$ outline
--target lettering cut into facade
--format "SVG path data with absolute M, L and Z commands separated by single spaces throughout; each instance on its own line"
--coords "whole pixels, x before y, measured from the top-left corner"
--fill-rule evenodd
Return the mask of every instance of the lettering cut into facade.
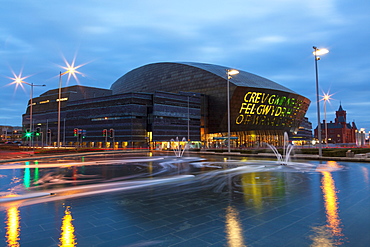
M 233 123 L 237 125 L 263 126 L 278 127 L 283 127 L 287 129 L 297 128 L 301 119 L 303 118 L 308 107 L 309 102 L 304 98 L 297 95 L 289 94 L 282 95 L 283 93 L 279 94 L 276 92 L 273 93 L 258 91 L 252 89 L 242 93 L 235 93 L 236 97 L 233 100 L 234 106 L 238 106 L 238 113 L 233 112 L 231 116 L 235 116 Z

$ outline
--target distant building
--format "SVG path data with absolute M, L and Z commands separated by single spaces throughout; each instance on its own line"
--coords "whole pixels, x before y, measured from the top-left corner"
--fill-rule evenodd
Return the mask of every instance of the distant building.
M 366 133 L 364 128 L 359 129 L 361 130 L 356 131 L 356 145 L 359 146 L 365 146 L 366 144 Z
M 350 123 L 347 123 L 347 117 L 346 112 L 340 104 L 338 111 L 337 109 L 336 113 L 336 117 L 334 122 L 330 121 L 329 123 L 325 123 L 325 120 L 321 125 L 321 136 L 324 143 L 325 143 L 326 133 L 327 129 L 327 135 L 328 143 L 341 144 L 341 143 L 346 144 L 356 144 L 356 136 L 357 128 L 354 122 Z M 315 138 L 318 138 L 318 131 L 316 127 L 315 132 Z
M 307 117 L 304 117 L 300 125 L 296 134 L 293 134 L 291 138 L 290 139 L 294 145 L 298 145 L 300 146 L 307 145 L 311 145 L 312 139 L 313 139 L 312 132 L 312 123 L 310 122 L 309 121 Z
M 22 140 L 23 130 L 22 132 L 22 127 L 16 126 L 2 126 L 0 125 L 1 132 L 0 135 L 0 141 L 4 142 L 9 141 L 20 141 Z

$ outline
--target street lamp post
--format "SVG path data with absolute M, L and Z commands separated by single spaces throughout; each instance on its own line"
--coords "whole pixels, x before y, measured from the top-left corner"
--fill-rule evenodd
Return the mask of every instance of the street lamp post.
M 331 98 L 330 97 L 331 95 L 325 93 L 323 97 L 324 103 L 324 110 L 325 132 L 326 147 L 328 147 L 328 130 L 327 123 L 326 112 L 327 112 L 326 109 L 327 100 L 328 102 Z
M 58 112 L 57 129 L 57 146 L 59 149 L 60 145 L 60 140 L 61 118 L 61 98 L 62 80 L 62 75 L 63 75 L 69 72 L 67 71 L 63 73 L 61 71 L 59 74 L 59 82 L 58 99 Z
M 324 99 L 324 113 L 325 129 L 325 139 L 326 147 L 328 147 L 328 134 L 327 125 L 326 110 L 326 106 L 327 100 Z
M 30 94 L 30 130 L 31 135 L 30 137 L 30 141 L 32 148 L 33 146 L 33 91 L 34 86 L 47 86 L 45 85 L 37 85 L 33 83 L 30 83 L 23 81 L 24 77 L 22 79 L 20 76 L 16 76 L 14 79 L 14 83 L 19 85 L 24 84 L 25 84 L 31 87 Z
M 84 65 L 81 65 L 75 66 L 73 61 L 70 65 L 67 61 L 66 63 L 66 67 L 62 66 L 62 68 L 66 69 L 66 71 L 62 73 L 61 71 L 59 74 L 59 82 L 58 101 L 58 112 L 57 131 L 57 145 L 58 149 L 60 146 L 60 142 L 61 116 L 61 101 L 62 81 L 62 76 L 66 74 L 69 74 L 68 80 L 69 79 L 71 75 L 72 76 L 77 80 L 76 74 L 83 74 L 80 72 L 76 70 Z
M 327 49 L 318 49 L 317 47 L 313 46 L 314 52 L 313 51 L 315 62 L 315 66 L 316 84 L 316 94 L 317 108 L 317 112 L 318 130 L 319 150 L 319 157 L 323 156 L 322 155 L 322 142 L 321 129 L 320 112 L 319 93 L 318 73 L 318 63 L 317 63 L 320 59 L 319 55 L 321 55 L 325 54 L 329 52 Z
M 227 80 L 227 118 L 228 136 L 228 153 L 230 153 L 231 152 L 230 147 L 230 84 L 230 80 L 232 77 L 232 75 L 235 75 L 239 73 L 239 71 L 234 69 L 228 69 L 226 70 Z
M 36 85 L 32 83 L 28 83 L 23 81 L 22 83 L 27 85 L 31 86 L 30 95 L 30 128 L 31 138 L 30 136 L 31 140 L 31 144 L 32 148 L 34 144 L 33 141 L 33 90 L 34 86 L 47 86 L 43 84 L 44 85 Z
M 188 103 L 187 101 L 188 105 L 187 120 L 187 141 L 190 142 L 190 96 L 188 96 L 187 99 Z

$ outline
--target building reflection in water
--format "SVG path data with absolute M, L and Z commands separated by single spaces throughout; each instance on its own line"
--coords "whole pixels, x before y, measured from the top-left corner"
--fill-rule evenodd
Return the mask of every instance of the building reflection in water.
M 255 209 L 258 211 L 262 210 L 263 198 L 263 190 L 258 180 L 259 176 L 258 178 L 255 173 L 246 173 L 242 175 L 242 183 L 245 200 L 246 204 L 252 203 Z
M 148 172 L 150 176 L 151 177 L 152 177 L 151 174 L 152 176 L 153 170 L 153 162 L 150 161 L 148 165 Z
M 29 166 L 30 162 L 25 162 L 25 166 L 24 175 L 23 183 L 25 188 L 29 188 L 31 183 L 31 175 Z
M 7 213 L 6 226 L 7 224 L 6 231 L 6 240 L 8 244 L 9 247 L 15 247 L 20 246 L 18 241 L 20 240 L 19 235 L 20 237 L 20 217 L 18 207 L 14 206 L 11 207 L 7 209 Z
M 65 210 L 65 214 L 63 218 L 61 230 L 61 237 L 59 238 L 60 242 L 60 245 L 58 246 L 65 247 L 73 247 L 77 245 L 76 238 L 74 232 L 74 227 L 72 223 L 73 219 L 71 213 L 70 208 L 68 205 Z
M 242 174 L 241 180 L 241 184 L 243 192 L 244 200 L 247 206 L 252 206 L 257 212 L 261 212 L 263 209 L 264 200 L 268 198 L 279 197 L 283 197 L 285 193 L 285 188 L 284 179 L 275 175 L 273 177 L 271 173 L 264 173 L 262 178 L 261 173 L 257 173 L 251 172 L 253 173 L 246 173 Z
M 362 171 L 364 176 L 364 180 L 367 185 L 369 185 L 369 172 L 368 168 L 364 167 L 362 167 Z
M 240 222 L 239 215 L 238 211 L 233 207 L 229 205 L 226 209 L 226 230 L 228 245 L 230 247 L 245 247 L 244 241 L 243 234 L 242 226 Z
M 321 183 L 321 187 L 323 195 L 326 217 L 327 224 L 322 227 L 315 227 L 314 230 L 316 235 L 312 237 L 314 242 L 311 246 L 323 246 L 324 243 L 328 246 L 334 246 L 343 244 L 343 235 L 341 225 L 342 224 L 338 213 L 339 212 L 337 192 L 332 174 L 330 173 L 340 168 L 340 166 L 334 161 L 328 161 L 325 165 L 318 167 L 317 170 L 322 174 Z
M 39 181 L 40 177 L 39 179 L 39 169 L 37 166 L 34 171 L 34 179 L 33 180 L 35 184 Z

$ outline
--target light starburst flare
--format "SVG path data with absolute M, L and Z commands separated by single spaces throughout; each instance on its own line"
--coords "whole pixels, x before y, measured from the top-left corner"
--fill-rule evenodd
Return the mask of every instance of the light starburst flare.
M 331 97 L 335 94 L 333 93 L 334 94 L 329 94 L 329 91 L 328 93 L 324 93 L 323 91 L 323 95 L 320 97 L 322 97 L 321 101 L 328 102 L 330 103 L 330 100 L 334 99 Z
M 31 85 L 31 84 L 25 81 L 25 80 L 31 76 L 31 75 L 26 76 L 22 76 L 22 71 L 20 71 L 18 75 L 13 71 L 12 70 L 13 77 L 6 77 L 12 80 L 8 85 L 12 85 L 15 84 L 15 92 L 19 86 L 20 87 L 24 90 L 22 91 L 26 91 L 24 86 L 23 84 Z
M 65 71 L 60 73 L 61 76 L 67 74 L 68 74 L 67 84 L 70 80 L 72 76 L 76 81 L 78 84 L 79 82 L 77 75 L 86 76 L 81 72 L 77 70 L 88 63 L 81 64 L 79 65 L 75 65 L 76 59 L 76 57 L 75 56 L 70 64 L 63 56 L 63 61 L 64 59 L 65 66 L 58 66 L 61 68 L 65 70 Z

